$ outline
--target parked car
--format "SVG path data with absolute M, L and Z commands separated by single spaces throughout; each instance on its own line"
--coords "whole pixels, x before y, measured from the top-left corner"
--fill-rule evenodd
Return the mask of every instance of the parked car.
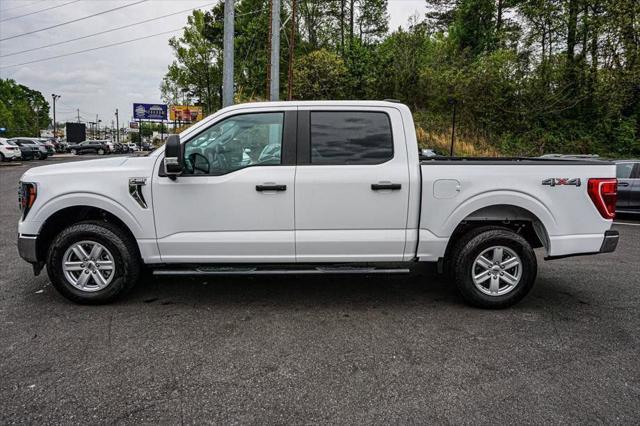
M 140 150 L 138 145 L 135 143 L 131 142 L 127 144 L 128 150 L 130 152 L 136 152 Z
M 12 138 L 11 141 L 17 145 L 23 147 L 21 146 L 29 147 L 33 152 L 34 159 L 43 160 L 48 157 L 48 152 L 46 146 L 40 144 L 37 138 L 31 138 L 20 137 L 16 138 Z
M 541 247 L 548 259 L 615 251 L 619 231 L 611 230 L 616 204 L 616 166 L 611 162 L 591 159 L 477 158 L 436 157 L 420 161 L 411 110 L 400 103 L 375 101 L 255 102 L 224 108 L 179 134 L 168 137 L 166 144 L 149 155 L 31 168 L 20 178 L 19 254 L 39 272 L 45 264 L 54 288 L 74 302 L 95 304 L 112 301 L 133 286 L 145 265 L 156 275 L 303 274 L 407 273 L 419 262 L 433 262 L 452 275 L 455 284 L 469 304 L 486 308 L 502 308 L 520 301 L 533 287 L 538 270 L 534 248 Z M 259 159 L 266 146 L 280 144 L 280 153 L 272 147 Z
M 63 153 L 67 152 L 67 148 L 68 144 L 67 141 L 54 139 L 54 140 L 50 141 L 54 144 L 55 150 L 58 153 Z
M 18 160 L 22 158 L 22 156 L 20 148 L 12 142 L 5 138 L 0 138 L 0 161 L 5 161 Z
M 72 154 L 83 154 L 92 153 L 100 155 L 103 155 L 110 152 L 110 148 L 104 141 L 94 140 L 88 140 L 74 145 L 70 145 L 69 149 Z
M 618 200 L 616 206 L 616 213 L 625 213 L 640 214 L 640 160 L 616 160 L 618 187 Z
M 49 156 L 53 156 L 56 152 L 55 146 L 53 142 L 48 139 L 42 138 L 37 141 L 42 145 L 44 145 L 46 149 Z

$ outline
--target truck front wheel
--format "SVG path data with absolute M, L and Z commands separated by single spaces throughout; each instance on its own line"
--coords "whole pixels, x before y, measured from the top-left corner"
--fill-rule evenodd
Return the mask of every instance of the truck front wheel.
M 119 228 L 107 222 L 90 221 L 72 225 L 62 231 L 54 240 L 49 249 L 47 259 L 47 271 L 54 287 L 64 296 L 74 302 L 84 304 L 102 304 L 111 302 L 128 291 L 137 281 L 140 271 L 140 262 L 135 243 Z
M 488 229 L 488 230 L 472 234 L 469 239 L 457 247 L 453 254 L 453 266 L 456 285 L 465 300 L 472 305 L 483 308 L 491 308 L 496 309 L 509 307 L 521 300 L 532 289 L 537 273 L 537 263 L 534 251 L 529 243 L 519 235 L 507 229 Z

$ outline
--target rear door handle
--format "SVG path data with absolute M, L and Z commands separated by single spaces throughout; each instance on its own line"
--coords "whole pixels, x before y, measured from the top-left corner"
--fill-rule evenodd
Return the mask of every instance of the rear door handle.
M 377 183 L 375 184 L 371 184 L 371 189 L 375 191 L 378 190 L 400 190 L 401 188 L 401 184 L 393 183 Z
M 287 187 L 286 185 L 268 184 L 263 184 L 261 185 L 256 185 L 256 191 L 286 191 Z

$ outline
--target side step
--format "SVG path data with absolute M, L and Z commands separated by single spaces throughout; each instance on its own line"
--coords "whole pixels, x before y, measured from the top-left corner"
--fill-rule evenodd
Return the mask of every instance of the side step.
M 292 274 L 406 274 L 410 273 L 410 268 L 388 268 L 366 267 L 334 266 L 319 266 L 308 268 L 269 269 L 267 268 L 262 269 L 257 267 L 204 267 L 172 269 L 154 269 L 153 275 L 170 276 L 180 275 L 184 276 L 203 275 L 269 275 Z

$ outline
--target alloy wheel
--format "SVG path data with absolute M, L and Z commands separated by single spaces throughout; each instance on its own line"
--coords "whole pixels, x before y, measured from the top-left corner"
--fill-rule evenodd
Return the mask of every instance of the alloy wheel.
M 79 290 L 87 292 L 93 292 L 101 290 L 107 287 L 113 279 L 115 272 L 115 265 L 114 258 L 108 249 L 101 244 L 94 241 L 85 240 L 75 243 L 68 248 L 63 257 L 62 269 L 65 277 L 72 286 Z
M 471 272 L 473 282 L 476 288 L 483 293 L 490 296 L 502 296 L 514 290 L 520 281 L 522 276 L 522 261 L 515 251 L 505 246 L 494 246 L 485 250 L 477 256 L 473 264 Z

